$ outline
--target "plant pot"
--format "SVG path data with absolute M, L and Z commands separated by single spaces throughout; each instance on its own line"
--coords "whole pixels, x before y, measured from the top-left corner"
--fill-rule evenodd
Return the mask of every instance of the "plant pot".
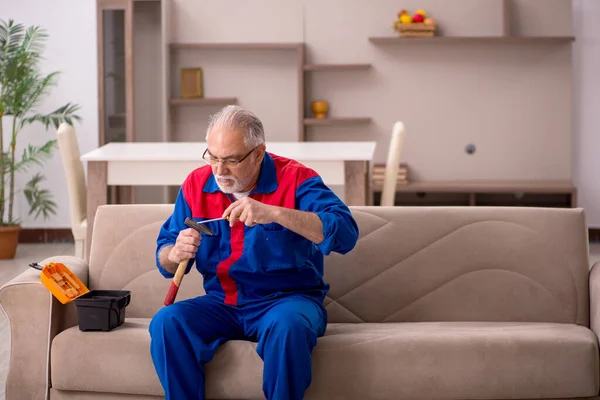
M 20 226 L 6 226 L 4 227 L 0 227 L 0 259 L 11 259 L 15 257 L 18 241 L 19 235 L 21 228 Z

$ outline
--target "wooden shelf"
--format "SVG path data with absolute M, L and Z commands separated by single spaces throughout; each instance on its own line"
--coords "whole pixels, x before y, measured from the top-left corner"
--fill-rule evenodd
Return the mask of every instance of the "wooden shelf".
M 577 188 L 569 181 L 497 181 L 493 180 L 481 181 L 470 181 L 418 181 L 396 186 L 396 205 L 443 206 L 517 206 L 573 208 L 577 206 Z M 370 183 L 375 203 L 382 190 L 382 185 Z
M 439 193 L 525 193 L 548 194 L 558 194 L 575 193 L 577 188 L 569 181 L 496 181 L 492 180 L 482 181 L 475 181 L 422 181 L 410 182 L 404 185 L 398 185 L 395 192 L 404 193 L 434 192 Z M 373 191 L 381 191 L 381 185 L 372 185 Z
M 201 50 L 203 49 L 208 50 L 215 49 L 219 50 L 230 49 L 234 49 L 238 50 L 249 49 L 276 50 L 295 50 L 303 46 L 303 43 L 288 42 L 286 43 L 274 43 L 276 42 L 268 43 L 213 43 L 207 42 L 209 43 L 170 43 L 170 49 L 194 49 Z
M 305 64 L 303 68 L 306 71 L 341 71 L 362 70 L 366 70 L 371 68 L 371 64 Z
M 479 42 L 484 43 L 532 43 L 563 44 L 572 42 L 576 39 L 571 36 L 545 37 L 513 36 L 469 36 L 463 37 L 455 36 L 413 37 L 390 36 L 388 37 L 370 37 L 369 40 L 372 43 L 382 45 L 389 45 L 413 43 L 475 43 Z
M 195 99 L 175 98 L 169 100 L 169 104 L 175 106 L 184 106 L 207 105 L 224 105 L 233 104 L 237 103 L 237 98 L 233 97 L 231 98 L 205 98 Z
M 352 125 L 367 124 L 371 122 L 371 118 L 355 117 L 349 117 L 345 118 L 327 118 L 323 119 L 305 118 L 304 123 L 305 125 L 314 126 L 324 126 L 347 125 Z

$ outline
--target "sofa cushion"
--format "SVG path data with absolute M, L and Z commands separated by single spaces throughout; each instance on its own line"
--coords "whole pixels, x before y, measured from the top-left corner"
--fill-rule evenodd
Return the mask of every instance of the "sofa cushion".
M 596 396 L 599 389 L 599 367 L 597 338 L 589 329 L 574 324 L 530 323 L 429 322 L 425 323 L 345 324 L 329 324 L 326 335 L 320 339 L 313 355 L 313 382 L 307 393 L 306 399 L 345 398 L 387 399 L 392 398 L 432 398 L 491 399 L 560 398 Z M 51 359 L 52 385 L 54 389 L 159 395 L 163 392 L 154 370 L 149 352 L 148 319 L 130 319 L 122 326 L 108 333 L 80 332 L 76 326 L 59 334 L 53 341 Z M 232 341 L 223 345 L 206 369 L 208 398 L 261 398 L 262 362 L 255 352 L 256 344 L 242 341 Z

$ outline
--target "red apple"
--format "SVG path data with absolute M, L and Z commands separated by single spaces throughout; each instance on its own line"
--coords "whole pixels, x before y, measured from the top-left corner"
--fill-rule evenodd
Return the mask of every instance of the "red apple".
M 413 23 L 423 23 L 424 21 L 424 17 L 420 14 L 415 14 L 413 17 Z
M 399 18 L 403 15 L 408 13 L 407 10 L 404 9 L 397 13 L 398 18 Z

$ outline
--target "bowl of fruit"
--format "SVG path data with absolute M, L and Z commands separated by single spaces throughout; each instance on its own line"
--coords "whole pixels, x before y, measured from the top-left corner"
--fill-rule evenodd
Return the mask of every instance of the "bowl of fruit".
M 437 25 L 435 20 L 427 15 L 425 11 L 421 9 L 417 11 L 412 16 L 408 11 L 403 9 L 397 13 L 397 20 L 395 21 L 393 26 L 395 31 L 399 32 L 401 36 L 412 37 L 430 37 L 436 35 Z

